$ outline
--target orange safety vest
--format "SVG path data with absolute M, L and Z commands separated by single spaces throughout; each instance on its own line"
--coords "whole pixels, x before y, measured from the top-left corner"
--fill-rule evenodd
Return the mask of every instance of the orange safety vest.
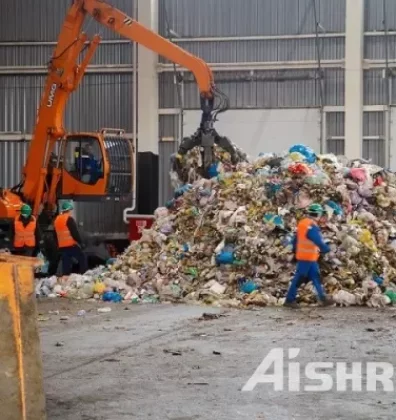
M 298 223 L 297 230 L 297 236 L 296 257 L 297 261 L 305 261 L 314 262 L 318 261 L 320 253 L 320 249 L 311 241 L 307 238 L 307 234 L 309 229 L 312 225 L 317 225 L 314 221 L 308 218 L 305 218 Z
M 78 244 L 73 238 L 67 226 L 67 222 L 70 216 L 69 214 L 65 213 L 66 214 L 61 214 L 57 216 L 54 222 L 54 226 L 57 237 L 58 243 L 58 248 L 62 248 L 70 247 Z
M 25 227 L 18 215 L 14 222 L 15 235 L 14 240 L 14 248 L 21 248 L 25 247 L 34 248 L 36 245 L 35 233 L 37 224 L 36 220 L 33 216 L 31 220 Z

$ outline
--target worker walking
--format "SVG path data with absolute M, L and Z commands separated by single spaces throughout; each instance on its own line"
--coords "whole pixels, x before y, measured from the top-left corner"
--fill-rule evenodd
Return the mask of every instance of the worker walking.
M 41 237 L 41 233 L 35 217 L 32 214 L 32 210 L 30 206 L 26 204 L 21 206 L 20 215 L 15 218 L 14 222 L 11 226 L 11 236 L 14 249 L 13 253 L 16 255 L 33 257 L 37 245 L 41 246 L 43 243 Z
M 320 253 L 326 253 L 330 252 L 330 248 L 323 240 L 320 229 L 317 223 L 322 216 L 324 211 L 320 204 L 312 204 L 308 209 L 308 217 L 304 218 L 298 223 L 296 236 L 293 245 L 293 249 L 297 262 L 297 266 L 295 275 L 293 279 L 286 297 L 285 306 L 295 308 L 299 307 L 296 300 L 298 289 L 304 282 L 312 281 L 317 293 L 319 301 L 325 306 L 333 305 L 332 299 L 327 298 L 320 279 L 320 271 L 318 261 Z
M 87 265 L 86 258 L 82 250 L 82 241 L 78 230 L 77 225 L 70 212 L 73 210 L 73 205 L 69 202 L 65 202 L 62 206 L 61 213 L 56 218 L 54 222 L 54 226 L 56 234 L 58 248 L 61 253 L 62 259 L 62 269 L 63 275 L 70 275 L 73 267 L 73 259 L 77 260 L 79 267 L 79 272 L 82 274 L 87 271 Z

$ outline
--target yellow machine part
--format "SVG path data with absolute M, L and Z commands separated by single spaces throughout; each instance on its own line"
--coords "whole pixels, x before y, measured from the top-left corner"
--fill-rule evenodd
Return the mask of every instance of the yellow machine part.
M 0 418 L 10 420 L 45 420 L 45 398 L 43 386 L 43 377 L 41 353 L 37 322 L 33 266 L 39 263 L 37 259 L 0 254 L 0 408 L 1 412 Z

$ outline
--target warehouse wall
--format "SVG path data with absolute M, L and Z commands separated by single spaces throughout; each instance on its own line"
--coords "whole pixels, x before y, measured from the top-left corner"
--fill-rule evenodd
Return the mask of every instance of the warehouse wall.
M 251 158 L 255 158 L 261 153 L 271 153 L 269 152 L 281 153 L 287 150 L 291 144 L 303 143 L 313 148 L 315 151 L 320 152 L 320 114 L 318 109 L 303 109 L 243 110 L 231 110 L 219 116 L 219 120 L 216 125 L 217 129 L 223 135 L 234 140 L 235 144 L 247 153 Z M 184 131 L 185 135 L 189 135 L 193 134 L 200 116 L 200 111 L 186 111 L 184 119 Z
M 255 109 L 322 108 L 325 112 L 324 120 L 323 141 L 328 151 L 343 155 L 345 151 L 345 71 L 344 67 L 346 18 L 346 0 L 316 0 L 316 14 L 319 25 L 319 46 L 315 42 L 315 12 L 312 0 L 204 0 L 197 2 L 190 0 L 160 0 L 160 29 L 163 34 L 167 34 L 166 19 L 180 38 L 174 38 L 175 42 L 212 64 L 217 86 L 229 96 L 231 109 Z M 396 119 L 390 120 L 386 110 L 388 102 L 394 104 L 396 99 L 396 84 L 393 76 L 390 82 L 390 96 L 388 100 L 388 85 L 384 73 L 387 42 L 389 64 L 394 67 L 396 59 L 396 1 L 385 0 L 385 20 L 383 9 L 383 0 L 365 0 L 365 37 L 364 50 L 365 68 L 364 73 L 363 156 L 378 164 L 387 166 L 393 152 L 388 145 L 389 132 L 396 133 Z M 180 105 L 174 83 L 174 76 L 166 60 L 159 60 L 162 64 L 160 78 L 160 108 L 176 108 Z M 197 88 L 191 73 L 184 73 L 183 90 L 184 94 L 183 105 L 186 110 L 198 109 L 199 105 Z M 318 49 L 323 71 L 323 96 L 321 99 L 317 67 Z M 389 33 L 385 36 L 384 29 L 384 20 Z M 174 138 L 181 134 L 175 131 Z M 268 126 L 274 125 L 269 119 Z M 169 117 L 161 116 L 161 121 Z M 167 130 L 167 137 L 172 134 Z
M 215 0 L 202 0 L 198 2 L 191 0 L 160 0 L 160 29 L 162 34 L 166 35 L 166 15 L 172 29 L 182 38 L 174 40 L 180 45 L 210 63 L 251 63 L 251 68 L 247 65 L 245 71 L 215 72 L 215 80 L 220 89 L 230 96 L 232 108 L 244 108 L 249 107 L 268 108 L 320 106 L 316 66 L 317 50 L 315 40 L 315 18 L 312 0 Z M 317 0 L 317 15 L 326 32 L 321 34 L 319 50 L 322 61 L 344 59 L 345 0 Z M 344 76 L 342 70 L 326 68 L 324 72 L 324 82 L 325 88 L 324 103 L 328 105 L 343 105 Z M 177 98 L 175 94 L 173 73 L 161 73 L 160 80 L 161 108 L 171 108 L 177 106 Z M 275 63 L 284 62 L 310 61 L 312 69 L 287 69 L 281 66 L 274 71 L 254 71 L 254 63 Z M 199 106 L 197 89 L 192 77 L 189 73 L 185 78 L 185 109 L 195 109 Z M 206 40 L 197 40 L 205 36 Z M 223 38 L 217 42 L 216 37 Z M 196 38 L 191 41 L 185 38 Z
M 296 138 L 290 125 L 290 133 L 282 144 L 282 149 L 298 141 L 319 144 L 321 135 L 318 117 L 321 106 L 344 106 L 344 72 L 342 63 L 345 55 L 345 0 L 316 0 L 316 16 L 321 26 L 318 45 L 315 38 L 316 19 L 313 0 L 199 0 L 159 0 L 160 32 L 167 36 L 167 23 L 180 36 L 173 41 L 210 63 L 214 69 L 216 85 L 229 97 L 231 111 L 223 115 L 216 127 L 226 131 L 234 142 L 242 144 L 244 140 L 236 137 L 245 128 L 227 130 L 227 124 L 232 120 L 234 110 L 249 110 L 260 109 L 285 110 L 283 114 L 278 112 L 261 112 L 266 118 L 252 152 L 267 150 L 269 144 L 274 144 L 281 134 L 284 139 L 284 130 L 275 138 L 275 127 L 279 127 L 279 118 L 284 119 L 292 109 L 301 108 L 304 115 L 316 115 L 315 131 L 307 131 L 305 140 L 302 131 Z M 162 66 L 159 80 L 160 108 L 167 110 L 180 106 L 176 89 L 173 70 L 165 60 L 160 59 Z M 170 115 L 160 116 L 160 136 L 179 138 L 181 134 L 188 135 L 198 126 L 199 119 L 198 114 L 186 111 L 183 134 L 178 131 L 177 115 L 172 122 Z M 192 73 L 183 72 L 183 105 L 185 110 L 199 110 L 199 94 Z M 323 68 L 321 77 L 317 69 L 318 49 Z M 336 129 L 329 120 L 327 127 L 329 131 Z M 324 143 L 333 146 L 333 140 L 325 138 Z M 167 192 L 170 188 L 168 181 L 163 187 Z M 249 120 L 249 113 L 243 114 Z M 320 88 L 322 83 L 322 98 Z

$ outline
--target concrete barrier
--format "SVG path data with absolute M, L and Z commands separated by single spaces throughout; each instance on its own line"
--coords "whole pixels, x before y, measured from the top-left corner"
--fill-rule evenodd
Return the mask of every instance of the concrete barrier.
M 38 264 L 38 260 L 31 258 L 18 257 L 0 253 L 0 419 L 9 420 L 45 420 L 45 397 L 43 387 L 43 378 L 41 352 L 38 332 L 34 282 L 33 266 Z

